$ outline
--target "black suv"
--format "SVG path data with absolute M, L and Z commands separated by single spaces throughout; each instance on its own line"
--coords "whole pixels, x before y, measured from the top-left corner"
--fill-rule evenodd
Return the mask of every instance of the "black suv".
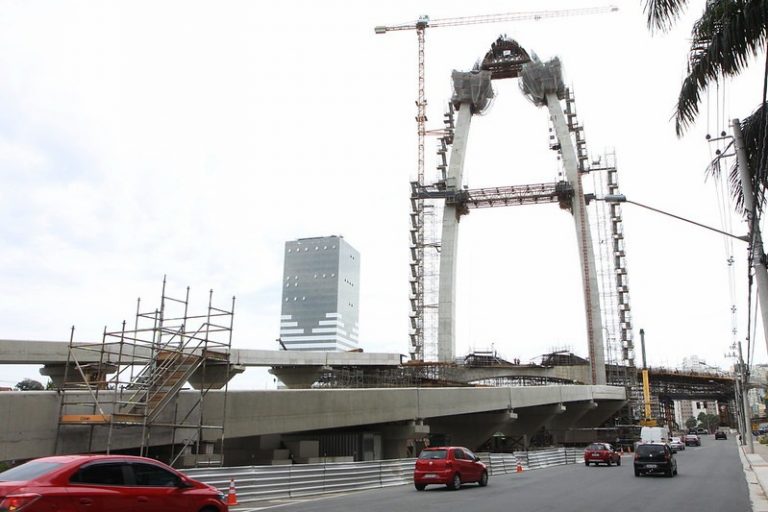
M 634 463 L 634 473 L 638 478 L 641 474 L 659 472 L 664 474 L 669 477 L 677 474 L 677 463 L 674 455 L 669 446 L 663 443 L 644 443 L 638 445 L 635 452 Z
M 718 440 L 723 439 L 727 439 L 727 436 L 725 431 L 717 431 L 715 434 L 715 439 Z

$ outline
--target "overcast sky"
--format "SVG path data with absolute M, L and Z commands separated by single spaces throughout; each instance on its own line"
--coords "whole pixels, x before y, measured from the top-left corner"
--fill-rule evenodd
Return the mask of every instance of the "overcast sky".
M 417 89 L 416 37 L 413 31 L 374 35 L 373 26 L 411 21 L 423 13 L 433 18 L 596 5 L 573 1 L 269 2 L 243 1 L 4 1 L 0 2 L 0 173 L 0 244 L 0 339 L 66 340 L 73 324 L 77 341 L 99 340 L 104 327 L 116 331 L 123 319 L 132 320 L 137 296 L 147 304 L 157 304 L 163 274 L 168 274 L 170 295 L 182 296 L 189 284 L 193 311 L 205 308 L 209 288 L 220 305 L 237 296 L 233 346 L 275 350 L 279 327 L 283 246 L 288 239 L 340 234 L 361 253 L 360 340 L 365 351 L 408 353 L 408 244 L 409 182 L 416 173 L 415 105 Z M 727 129 L 728 118 L 748 116 L 761 100 L 761 62 L 757 59 L 748 73 L 707 94 L 697 125 L 679 140 L 670 117 L 685 69 L 689 28 L 705 2 L 695 0 L 675 32 L 650 35 L 638 1 L 622 2 L 619 13 L 427 30 L 428 128 L 439 128 L 453 69 L 469 69 L 502 32 L 544 59 L 560 56 L 592 154 L 616 151 L 621 189 L 631 199 L 742 235 L 746 226 L 736 218 L 724 225 L 718 186 L 703 173 L 715 149 L 703 136 Z M 554 348 L 569 348 L 584 357 L 588 352 L 574 227 L 569 214 L 552 205 L 476 210 L 461 220 L 457 353 L 494 346 L 505 357 L 526 361 Z M 721 236 L 627 204 L 623 210 L 634 330 L 644 327 L 650 364 L 674 366 L 693 353 L 722 368 L 731 363 L 723 356 L 733 340 L 731 306 L 736 303 L 738 340 L 747 336 L 746 247 L 738 241 L 731 250 Z M 464 181 L 470 188 L 555 181 L 559 170 L 556 154 L 548 149 L 548 115 L 524 99 L 513 80 L 495 83 L 497 98 L 489 113 L 472 121 Z M 37 368 L 3 367 L 0 385 L 12 385 L 25 376 L 39 378 Z M 249 371 L 235 381 L 236 388 L 272 386 L 271 376 Z M 765 338 L 758 333 L 754 360 L 766 362 Z M 427 140 L 427 169 L 433 173 L 435 140 Z M 732 254 L 736 261 L 731 279 L 727 260 Z

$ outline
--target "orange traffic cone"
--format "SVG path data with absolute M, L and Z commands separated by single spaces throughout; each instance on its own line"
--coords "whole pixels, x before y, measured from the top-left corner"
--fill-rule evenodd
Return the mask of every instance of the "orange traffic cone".
M 238 505 L 237 499 L 236 490 L 234 479 L 231 479 L 228 492 L 227 499 L 227 505 L 230 506 Z
M 523 472 L 523 468 L 520 462 L 517 462 L 516 469 L 516 473 L 520 473 Z

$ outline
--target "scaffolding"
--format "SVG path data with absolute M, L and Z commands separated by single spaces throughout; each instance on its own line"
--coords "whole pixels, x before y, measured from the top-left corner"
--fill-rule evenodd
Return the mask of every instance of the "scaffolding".
M 425 134 L 439 136 L 436 152 L 438 159 L 435 176 L 432 184 L 428 185 L 422 173 L 417 181 L 411 182 L 410 267 L 411 271 L 410 280 L 410 356 L 412 361 L 435 361 L 437 357 L 437 315 L 441 235 L 438 230 L 442 222 L 443 202 L 434 198 L 428 198 L 418 193 L 426 187 L 445 188 L 449 149 L 453 142 L 455 124 L 454 107 L 450 102 L 443 118 L 444 128 L 437 130 L 428 130 Z
M 598 277 L 606 336 L 606 344 L 607 362 L 634 368 L 634 350 L 632 318 L 629 291 L 623 221 L 621 213 L 621 205 L 596 200 L 594 206 L 597 214 L 594 218 L 593 230 L 598 234 L 595 244 L 595 249 L 599 255 Z M 618 176 L 614 154 L 608 153 L 601 162 L 590 169 L 596 197 L 602 197 L 619 193 Z
M 60 404 L 55 453 L 66 453 L 74 448 L 80 451 L 109 453 L 121 449 L 122 444 L 116 441 L 128 432 L 133 436 L 140 435 L 139 454 L 147 457 L 151 448 L 165 450 L 160 457 L 172 465 L 195 466 L 222 466 L 227 387 L 230 376 L 230 357 L 235 300 L 234 296 L 229 310 L 213 307 L 213 291 L 209 291 L 207 311 L 195 316 L 189 313 L 189 286 L 183 300 L 166 295 L 166 281 L 164 277 L 159 309 L 143 313 L 138 299 L 134 325 L 130 329 L 124 320 L 120 331 L 104 331 L 101 343 L 75 343 L 72 329 L 63 381 L 59 389 Z M 215 400 L 205 403 L 209 391 L 223 387 L 224 393 Z M 196 392 L 181 394 L 187 383 L 191 383 Z

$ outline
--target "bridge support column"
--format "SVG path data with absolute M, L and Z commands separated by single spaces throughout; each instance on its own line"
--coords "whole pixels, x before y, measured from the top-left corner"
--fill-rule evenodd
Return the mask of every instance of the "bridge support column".
M 547 92 L 546 97 L 546 104 L 550 114 L 561 149 L 560 150 L 567 180 L 575 191 L 571 203 L 571 210 L 574 220 L 578 245 L 587 323 L 587 335 L 591 369 L 591 384 L 597 385 L 606 383 L 602 323 L 597 273 L 583 188 L 576 154 L 560 101 L 555 92 Z
M 455 358 L 455 323 L 456 279 L 459 218 L 464 212 L 458 210 L 457 205 L 446 201 L 443 216 L 439 273 L 438 308 L 438 362 L 453 362 Z M 450 159 L 446 179 L 447 190 L 458 192 L 462 187 L 463 170 L 470 125 L 474 111 L 482 109 L 493 95 L 490 73 L 485 71 L 477 73 L 462 73 L 453 71 L 453 102 L 457 105 L 458 113 Z
M 323 371 L 323 366 L 302 366 L 300 367 L 274 367 L 268 371 L 275 376 L 289 389 L 309 389 L 318 379 Z
M 117 371 L 117 366 L 109 364 L 100 365 L 96 363 L 82 364 L 79 371 L 75 363 L 50 363 L 43 366 L 39 371 L 41 375 L 49 377 L 56 388 L 61 388 L 65 387 L 65 373 L 68 386 L 72 386 L 86 382 L 91 383 L 99 383 L 101 389 L 106 388 L 106 382 L 107 376 Z
M 548 430 L 552 433 L 556 443 L 562 443 L 568 441 L 568 430 L 574 426 L 579 420 L 589 412 L 597 408 L 597 403 L 593 401 L 586 401 L 588 402 L 569 403 L 566 411 L 552 418 L 547 425 Z
M 188 382 L 195 389 L 200 389 L 204 387 L 207 389 L 221 389 L 235 376 L 245 371 L 245 366 L 228 363 L 209 363 L 204 367 L 198 368 L 192 375 Z
M 380 433 L 382 437 L 382 457 L 385 459 L 391 459 L 404 458 L 414 456 L 418 456 L 418 453 L 409 453 L 408 448 L 425 437 L 430 433 L 431 429 L 429 425 L 424 424 L 423 420 L 415 420 L 403 425 L 387 425 L 377 429 Z
M 450 444 L 462 445 L 474 450 L 490 439 L 495 432 L 502 431 L 517 419 L 509 412 L 480 413 L 442 417 L 430 419 L 430 423 L 433 433 L 443 433 L 450 439 Z

